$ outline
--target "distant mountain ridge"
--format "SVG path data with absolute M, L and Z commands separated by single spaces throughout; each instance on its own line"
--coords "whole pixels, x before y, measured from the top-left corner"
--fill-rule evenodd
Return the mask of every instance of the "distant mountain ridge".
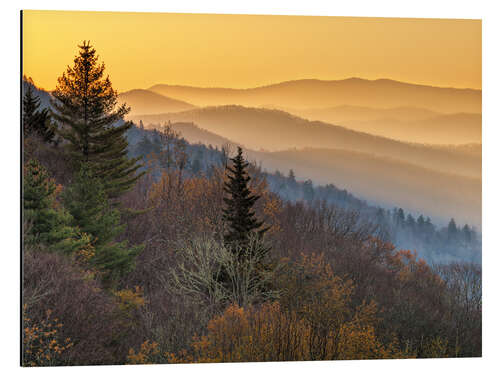
M 181 136 L 187 141 L 192 144 L 200 143 L 207 146 L 211 146 L 220 148 L 224 146 L 229 144 L 234 145 L 238 144 L 224 137 L 218 135 L 209 131 L 203 129 L 199 127 L 195 124 L 191 122 L 179 122 L 177 123 L 172 123 L 171 125 L 174 130 L 181 133 Z
M 438 171 L 403 161 L 355 151 L 335 149 L 306 148 L 273 152 L 258 152 L 247 150 L 249 158 L 258 162 L 269 172 L 276 170 L 284 171 L 293 169 L 298 179 L 310 179 L 320 185 L 331 183 L 374 204 L 383 205 L 387 207 L 398 206 L 414 211 L 422 211 L 444 224 L 450 216 L 462 223 L 468 222 L 481 228 L 481 179 L 462 176 Z
M 420 144 L 413 144 L 355 131 L 339 126 L 317 121 L 310 121 L 279 110 L 260 109 L 231 105 L 229 106 L 207 107 L 183 112 L 154 115 L 133 116 L 132 119 L 136 121 L 142 120 L 146 125 L 156 125 L 168 122 L 193 122 L 202 128 L 241 144 L 250 149 L 274 151 L 308 147 L 319 148 L 344 149 L 398 159 L 414 164 L 444 172 L 467 176 L 477 177 L 481 175 L 481 155 L 473 155 L 453 149 L 439 149 Z
M 404 107 L 382 108 L 365 107 L 352 105 L 341 105 L 341 106 L 321 108 L 312 108 L 304 110 L 284 109 L 283 110 L 299 115 L 299 116 L 309 118 L 314 116 L 317 117 L 327 117 L 337 123 L 348 121 L 364 121 L 377 119 L 388 118 L 399 120 L 407 120 L 410 118 L 414 120 L 421 120 L 440 115 L 440 113 L 423 108 L 415 107 Z M 320 118 L 316 118 L 316 120 L 320 120 Z
M 415 107 L 399 107 L 383 109 L 355 106 L 340 106 L 335 107 L 301 110 L 281 108 L 284 110 L 295 115 L 314 121 L 321 121 L 346 127 L 350 129 L 399 140 L 410 142 L 436 144 L 462 144 L 471 142 L 482 143 L 482 115 L 478 113 L 460 113 L 446 114 Z
M 125 103 L 131 107 L 130 115 L 136 115 L 163 112 L 177 112 L 196 108 L 195 106 L 187 102 L 171 98 L 148 90 L 136 89 L 118 94 L 118 103 Z
M 370 80 L 355 78 L 328 81 L 309 79 L 282 82 L 265 86 L 244 89 L 224 88 L 207 88 L 188 86 L 160 84 L 152 86 L 148 90 L 173 98 L 190 102 L 198 106 L 208 106 L 233 104 L 257 107 L 265 105 L 270 105 L 301 109 L 349 105 L 379 108 L 404 107 L 408 106 L 425 108 L 429 110 L 445 113 L 467 112 L 476 113 L 481 113 L 482 90 L 473 89 L 448 88 L 413 84 L 386 79 Z
M 440 144 L 461 144 L 471 142 L 479 143 L 482 142 L 482 115 L 473 113 L 457 113 L 455 114 L 440 114 L 428 118 L 416 120 L 400 120 L 392 118 L 381 118 L 373 120 L 357 121 L 353 120 L 349 121 L 340 121 L 335 123 L 351 129 L 391 138 L 408 142 Z M 321 121 L 331 122 L 327 118 L 321 118 Z

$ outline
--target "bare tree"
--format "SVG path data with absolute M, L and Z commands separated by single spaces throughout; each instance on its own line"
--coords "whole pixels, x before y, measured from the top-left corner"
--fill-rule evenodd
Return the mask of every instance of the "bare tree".
M 232 303 L 242 306 L 246 306 L 258 301 L 266 300 L 277 292 L 266 290 L 266 286 L 272 278 L 273 270 L 262 269 L 262 258 L 266 249 L 261 239 L 254 235 L 250 241 L 248 246 L 238 252 L 239 256 L 235 255 L 233 251 L 222 244 L 210 238 L 200 238 L 187 242 L 177 250 L 178 259 L 178 266 L 171 271 L 170 287 L 172 291 L 187 296 L 200 306 L 213 307 L 220 309 Z M 223 278 L 223 274 L 228 278 Z

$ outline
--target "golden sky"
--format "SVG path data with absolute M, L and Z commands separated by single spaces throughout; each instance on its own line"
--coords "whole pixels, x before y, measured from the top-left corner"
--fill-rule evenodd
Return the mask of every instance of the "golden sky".
M 72 65 L 80 43 L 84 40 L 90 40 L 103 61 L 115 89 L 122 91 L 138 88 L 146 88 L 159 83 L 177 84 L 210 87 L 252 87 L 289 80 L 308 78 L 331 80 L 355 77 L 370 79 L 387 78 L 408 82 L 443 86 L 481 88 L 481 20 L 467 20 L 327 17 L 226 15 L 149 13 L 50 11 L 23 11 L 23 42 L 24 74 L 32 77 L 37 85 L 51 91 L 67 65 Z

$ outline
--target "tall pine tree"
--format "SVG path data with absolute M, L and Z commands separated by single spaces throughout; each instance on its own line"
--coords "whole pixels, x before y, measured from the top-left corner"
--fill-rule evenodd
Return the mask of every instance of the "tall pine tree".
M 453 217 L 451 219 L 448 225 L 447 230 L 448 239 L 450 240 L 454 240 L 457 238 L 458 230 L 456 223 Z
M 105 63 L 99 64 L 95 49 L 89 43 L 84 41 L 79 47 L 79 53 L 74 59 L 74 67 L 67 67 L 66 71 L 58 79 L 58 83 L 53 95 L 52 106 L 54 110 L 54 117 L 61 125 L 60 134 L 69 144 L 69 148 L 78 168 L 82 162 L 90 164 L 96 176 L 103 182 L 105 191 L 109 198 L 115 198 L 131 188 L 140 175 L 135 172 L 140 166 L 137 162 L 139 158 L 127 159 L 127 150 L 128 144 L 125 134 L 131 127 L 133 123 L 127 122 L 119 125 L 123 118 L 130 110 L 125 104 L 117 107 L 117 93 L 112 87 L 109 77 L 104 78 Z
M 232 248 L 243 248 L 248 245 L 251 234 L 256 234 L 261 237 L 268 228 L 262 228 L 263 222 L 258 220 L 255 216 L 253 206 L 260 196 L 252 194 L 249 188 L 249 183 L 251 179 L 246 170 L 248 163 L 243 159 L 241 147 L 238 147 L 237 155 L 234 158 L 230 159 L 232 163 L 226 167 L 228 174 L 228 180 L 225 184 L 224 190 L 229 196 L 224 198 L 225 206 L 223 210 L 223 219 L 228 225 L 228 229 L 224 237 L 225 243 Z

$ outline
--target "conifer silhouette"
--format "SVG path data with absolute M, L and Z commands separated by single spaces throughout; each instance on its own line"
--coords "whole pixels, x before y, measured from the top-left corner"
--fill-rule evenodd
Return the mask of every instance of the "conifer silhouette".
M 251 234 L 257 234 L 261 237 L 268 228 L 262 228 L 263 222 L 258 220 L 255 216 L 253 206 L 260 196 L 252 194 L 249 188 L 249 183 L 251 179 L 246 170 L 248 163 L 243 159 L 241 147 L 238 147 L 237 155 L 230 159 L 232 163 L 226 167 L 229 181 L 225 182 L 225 192 L 230 196 L 223 198 L 226 206 L 223 210 L 223 218 L 228 225 L 228 229 L 224 237 L 225 244 L 231 247 L 244 247 L 248 244 Z
M 125 133 L 133 126 L 130 122 L 119 124 L 130 110 L 125 104 L 117 107 L 117 93 L 112 87 L 109 77 L 103 78 L 105 64 L 99 64 L 95 49 L 89 43 L 84 41 L 80 48 L 79 54 L 75 58 L 73 67 L 68 66 L 66 71 L 58 79 L 58 84 L 53 94 L 52 106 L 54 110 L 54 118 L 61 124 L 60 135 L 68 142 L 71 153 L 78 165 L 76 169 L 83 163 L 90 165 L 96 176 L 103 181 L 105 190 L 109 198 L 115 198 L 131 188 L 141 175 L 134 172 L 142 165 L 136 163 L 140 158 L 127 159 L 127 150 L 128 144 Z
M 27 88 L 22 101 L 22 106 L 23 112 L 22 119 L 24 136 L 27 137 L 32 135 L 36 135 L 42 138 L 46 142 L 53 142 L 55 135 L 55 131 L 52 123 L 50 114 L 47 108 L 40 109 L 40 98 L 34 95 L 31 83 L 28 83 Z

